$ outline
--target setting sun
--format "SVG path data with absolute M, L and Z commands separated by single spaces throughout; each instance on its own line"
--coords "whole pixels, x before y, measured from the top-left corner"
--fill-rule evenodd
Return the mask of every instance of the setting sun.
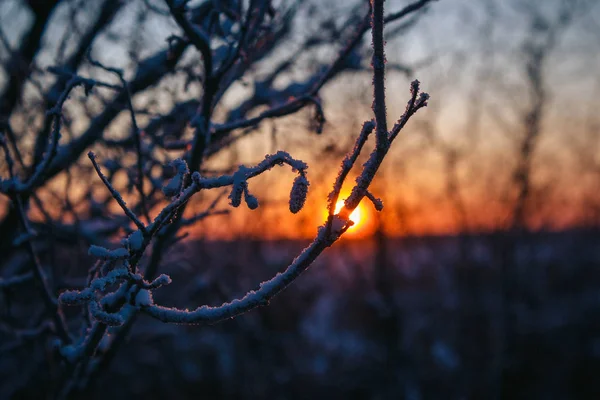
M 353 224 L 348 231 L 353 231 L 357 229 L 360 225 L 363 217 L 363 214 L 361 208 L 362 208 L 362 204 L 360 204 L 350 215 L 350 221 L 354 222 L 354 226 Z M 336 214 L 340 212 L 340 211 L 344 205 L 344 200 L 339 200 L 335 205 L 335 212 Z
M 358 207 L 350 214 L 350 220 L 355 223 L 348 230 L 348 232 L 356 231 L 360 228 L 363 223 L 365 212 L 363 209 L 364 206 L 361 202 Z M 344 205 L 344 200 L 339 200 L 336 204 L 335 212 L 337 215 Z

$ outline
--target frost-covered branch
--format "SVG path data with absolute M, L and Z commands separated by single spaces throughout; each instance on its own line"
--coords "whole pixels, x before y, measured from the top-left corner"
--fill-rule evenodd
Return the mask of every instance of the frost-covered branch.
M 329 216 L 325 225 L 319 228 L 319 233 L 312 243 L 282 272 L 271 279 L 260 284 L 258 289 L 249 292 L 243 297 L 216 307 L 202 306 L 192 311 L 160 306 L 153 303 L 150 296 L 148 303 L 140 307 L 145 313 L 164 322 L 192 324 L 211 323 L 234 317 L 257 307 L 265 305 L 310 266 L 323 250 L 335 243 L 352 224 L 348 215 L 355 209 L 362 198 L 366 196 L 374 203 L 376 209 L 381 210 L 383 206 L 381 200 L 375 198 L 368 190 L 370 184 L 389 149 L 392 141 L 408 120 L 419 109 L 427 105 L 428 95 L 423 93 L 420 98 L 416 99 L 419 92 L 419 81 L 414 81 L 411 85 L 411 99 L 401 120 L 401 125 L 391 132 L 384 129 L 381 133 L 381 118 L 385 118 L 383 74 L 384 64 L 382 60 L 384 43 L 383 34 L 383 1 L 375 0 L 373 10 L 373 45 L 376 50 L 374 58 L 374 111 L 377 122 L 369 121 L 365 123 L 353 149 L 343 161 L 340 172 L 334 184 L 334 188 L 329 197 Z M 349 198 L 345 200 L 345 205 L 338 215 L 333 215 L 334 206 L 349 171 L 353 166 L 370 133 L 376 127 L 379 122 L 376 145 L 367 162 L 363 167 Z M 248 193 L 246 180 L 252 173 L 241 167 L 235 175 L 202 181 L 199 174 L 194 172 L 193 179 L 195 185 L 209 187 L 222 183 L 232 184 L 233 188 L 230 197 L 233 206 L 239 205 L 243 193 Z M 295 192 L 306 196 L 301 177 L 292 189 L 292 199 Z M 267 159 L 254 168 L 260 172 L 262 165 L 270 165 Z M 301 171 L 305 169 L 301 164 L 289 164 Z M 300 201 L 290 202 L 290 209 L 294 211 L 296 202 L 304 203 Z M 382 61 L 381 69 L 377 65 L 377 60 Z
M 146 228 L 144 224 L 140 221 L 133 211 L 127 206 L 120 193 L 115 189 L 102 172 L 96 160 L 96 156 L 92 151 L 88 152 L 88 156 L 92 163 L 96 172 L 104 184 L 108 189 L 113 197 L 117 202 L 124 212 L 139 229 L 143 232 L 145 232 Z
M 383 30 L 383 16 L 384 12 L 383 7 L 384 0 L 371 0 L 372 14 L 372 36 L 373 54 L 372 58 L 373 78 L 373 103 L 372 108 L 375 116 L 376 126 L 376 135 L 378 148 L 382 149 L 388 146 L 387 117 L 385 98 L 385 64 L 386 62 L 384 49 Z
M 4 181 L 0 187 L 0 191 L 7 194 L 28 193 L 44 179 L 44 176 L 47 172 L 50 165 L 57 153 L 58 143 L 61 135 L 60 131 L 61 127 L 62 108 L 70 93 L 77 86 L 84 86 L 86 92 L 90 90 L 92 83 L 88 80 L 77 76 L 73 76 L 67 83 L 65 88 L 55 105 L 46 113 L 54 117 L 54 125 L 50 141 L 48 142 L 45 154 L 42 160 L 36 167 L 32 175 L 23 183 L 14 173 L 9 181 Z M 7 152 L 7 161 L 11 163 L 12 170 L 12 163 L 10 160 L 9 153 Z
M 202 306 L 192 311 L 160 306 L 153 303 L 142 306 L 143 311 L 153 317 L 165 322 L 188 324 L 213 323 L 239 315 L 257 307 L 267 305 L 271 299 L 283 290 L 295 279 L 310 266 L 323 250 L 337 241 L 340 237 L 352 224 L 348 216 L 365 195 L 374 203 L 376 209 L 380 210 L 384 207 L 381 201 L 368 192 L 368 188 L 389 148 L 389 144 L 377 141 L 375 149 L 364 166 L 350 197 L 346 200 L 346 204 L 339 215 L 330 216 L 325 225 L 319 228 L 319 233 L 312 243 L 281 273 L 269 280 L 260 284 L 258 289 L 249 292 L 243 297 L 217 307 Z M 332 215 L 332 205 L 338 197 L 342 186 L 349 171 L 352 167 L 374 126 L 373 121 L 369 121 L 364 124 L 353 150 L 346 156 L 329 198 L 329 210 Z M 235 189 L 236 183 L 241 186 L 242 179 L 237 179 L 233 176 L 217 178 L 217 180 L 232 181 Z M 411 111 L 410 115 L 414 115 L 417 110 L 425 106 L 427 102 L 423 102 L 417 109 Z M 418 83 L 413 83 L 411 89 L 418 88 Z M 387 138 L 390 138 L 390 132 L 385 132 Z M 298 169 L 302 165 L 298 164 L 294 168 Z M 236 196 L 242 196 L 240 191 Z M 413 108 L 418 106 L 413 104 Z
M 283 98 L 292 97 L 281 104 L 272 107 L 256 116 L 251 118 L 234 120 L 220 125 L 215 125 L 212 129 L 216 140 L 234 130 L 254 126 L 266 119 L 285 117 L 301 109 L 306 105 L 314 101 L 314 98 L 322 87 L 328 82 L 341 70 L 344 63 L 353 50 L 357 47 L 363 36 L 371 27 L 371 13 L 368 13 L 354 30 L 350 38 L 345 45 L 341 48 L 333 62 L 313 81 L 309 81 L 303 94 L 299 95 L 288 94 Z M 406 6 L 401 10 L 384 17 L 385 23 L 396 21 L 408 15 L 425 7 L 434 0 L 420 0 Z
M 360 134 L 356 141 L 355 145 L 352 151 L 348 153 L 342 162 L 340 171 L 333 186 L 333 188 L 328 197 L 328 214 L 330 219 L 335 213 L 335 208 L 344 182 L 348 174 L 353 167 L 361 152 L 364 145 L 367 141 L 368 137 L 375 127 L 375 122 L 372 120 L 364 123 Z
M 272 298 L 284 289 L 312 264 L 325 248 L 332 244 L 325 236 L 322 230 L 317 239 L 298 256 L 283 273 L 278 274 L 269 281 L 261 283 L 258 290 L 249 292 L 243 297 L 217 307 L 202 306 L 192 311 L 171 308 L 150 304 L 142 307 L 143 312 L 163 322 L 187 324 L 214 323 L 225 319 L 232 318 L 260 306 L 266 306 Z
M 53 335 L 53 355 L 59 355 L 61 380 L 57 383 L 58 397 L 76 397 L 108 364 L 141 312 L 169 323 L 212 323 L 264 305 L 293 282 L 325 249 L 337 241 L 352 224 L 347 215 L 352 206 L 346 198 L 346 207 L 335 216 L 335 205 L 348 175 L 354 167 L 359 174 L 357 201 L 366 196 L 379 211 L 383 203 L 367 190 L 395 135 L 419 107 L 419 98 L 413 98 L 397 131 L 388 132 L 385 119 L 384 23 L 398 20 L 426 6 L 431 0 L 417 1 L 386 17 L 383 12 L 383 1 L 376 1 L 366 16 L 359 6 L 332 31 L 312 33 L 302 41 L 298 52 L 304 54 L 326 45 L 338 52 L 302 81 L 295 81 L 293 72 L 303 63 L 279 50 L 294 38 L 296 12 L 304 6 L 266 0 L 193 2 L 166 0 L 166 11 L 145 0 L 141 12 L 163 19 L 174 19 L 182 33 L 167 37 L 167 47 L 141 60 L 134 38 L 129 49 L 131 63 L 118 61 L 112 68 L 98 51 L 98 60 L 87 57 L 97 35 L 123 7 L 119 0 L 103 0 L 101 10 L 80 40 L 68 30 L 58 44 L 49 82 L 29 56 L 28 85 L 48 110 L 41 123 L 12 130 L 9 121 L 32 120 L 34 106 L 26 95 L 20 105 L 1 117 L 3 154 L 7 164 L 0 185 L 0 192 L 10 198 L 13 206 L 0 222 L 0 244 L 15 252 L 27 250 L 25 260 L 33 259 L 31 273 L 13 269 L 0 280 L 0 287 L 14 288 L 34 280 L 41 290 Z M 312 126 L 321 134 L 326 118 L 320 94 L 324 86 L 345 70 L 362 70 L 363 35 L 370 30 L 373 34 L 374 119 L 366 122 L 341 167 L 328 200 L 329 214 L 312 242 L 284 271 L 243 296 L 216 307 L 204 305 L 191 312 L 156 304 L 153 291 L 170 282 L 170 277 L 160 274 L 168 249 L 187 234 L 184 229 L 207 217 L 227 213 L 244 203 L 252 211 L 261 205 L 252 179 L 276 166 L 289 166 L 295 174 L 289 190 L 289 212 L 298 213 L 305 207 L 309 193 L 308 165 L 280 150 L 255 164 L 210 171 L 204 164 L 208 158 L 258 129 L 265 120 L 284 117 L 306 108 L 310 109 Z M 77 290 L 65 290 L 57 300 L 55 290 L 69 285 L 60 275 L 65 269 L 39 262 L 44 249 L 35 249 L 45 235 L 61 236 L 61 240 L 82 242 L 89 246 L 88 257 L 95 259 L 84 278 L 76 282 Z M 195 195 L 212 189 L 222 190 L 224 194 L 195 214 L 185 209 Z M 377 136 L 375 158 L 364 166 L 354 165 L 374 129 Z M 236 106 L 220 100 L 254 79 L 255 88 Z M 65 325 L 59 305 L 80 306 L 81 311 Z M 85 94 L 75 107 L 63 108 L 76 86 L 83 86 Z M 107 83 L 94 76 L 106 72 L 117 75 L 119 82 Z M 182 56 L 190 45 L 200 53 L 200 60 Z M 186 80 L 184 85 L 173 85 L 163 79 L 169 75 Z M 107 189 L 99 198 L 94 171 Z M 94 156 L 92 146 L 101 146 L 104 155 L 102 162 Z M 121 206 L 118 215 L 108 209 L 113 199 Z M 16 239 L 9 230 L 21 224 L 24 228 Z M 122 122 L 130 120 L 131 132 L 121 132 Z M 64 190 L 55 184 L 66 175 Z M 228 197 L 229 206 L 220 206 L 223 195 Z M 123 160 L 134 160 L 135 164 L 126 168 Z M 81 158 L 88 150 L 91 164 Z M 32 154 L 22 154 L 32 142 Z M 132 192 L 136 201 L 123 201 Z M 49 259 L 60 255 L 53 247 Z M 44 55 L 55 50 L 44 47 Z M 272 63 L 281 54 L 285 59 Z
M 127 293 L 134 293 L 134 296 L 140 296 L 141 290 L 148 291 L 170 283 L 170 279 L 163 274 L 151 282 L 145 282 L 141 276 L 133 272 L 138 261 L 153 236 L 171 220 L 171 216 L 195 194 L 201 190 L 232 186 L 230 197 L 232 206 L 238 206 L 243 196 L 250 209 L 258 207 L 258 200 L 248 192 L 248 180 L 265 172 L 277 165 L 288 165 L 299 174 L 293 186 L 300 189 L 292 190 L 290 204 L 295 204 L 299 211 L 306 197 L 308 182 L 306 178 L 307 164 L 293 158 L 286 152 L 281 151 L 267 157 L 254 167 L 240 166 L 234 174 L 211 178 L 204 178 L 197 171 L 192 174 L 192 184 L 181 192 L 181 182 L 189 171 L 183 160 L 179 160 L 175 163 L 178 173 L 167 186 L 169 190 L 164 192 L 174 197 L 173 201 L 162 210 L 147 228 L 143 225 L 126 205 L 119 193 L 102 173 L 95 159 L 94 154 L 90 152 L 89 156 L 96 171 L 113 196 L 121 206 L 128 217 L 138 225 L 139 230 L 132 233 L 125 242 L 127 246 L 111 250 L 98 246 L 90 246 L 89 254 L 101 260 L 123 263 L 126 268 L 117 268 L 103 276 L 90 281 L 88 287 L 81 291 L 66 291 L 61 294 L 60 301 L 66 305 L 74 305 L 87 304 L 93 317 L 102 324 L 110 326 L 123 324 L 124 320 L 117 310 L 128 300 L 122 295 L 110 301 L 112 311 L 106 311 L 102 303 L 97 297 L 97 292 L 103 292 L 110 286 L 126 280 L 128 286 L 122 286 Z M 147 293 L 143 306 L 151 306 L 151 294 Z M 198 220 L 204 217 L 196 216 L 191 220 Z M 207 212 L 211 213 L 214 202 Z M 299 196 L 303 199 L 295 198 Z
M 143 159 L 141 143 L 141 133 L 137 121 L 132 101 L 132 96 L 129 84 L 125 78 L 123 70 L 116 68 L 108 67 L 96 60 L 92 59 L 88 53 L 88 58 L 91 64 L 99 68 L 117 75 L 122 85 L 122 89 L 126 95 L 127 105 L 130 115 L 132 126 L 133 138 L 137 154 L 137 161 L 136 165 L 137 169 L 137 174 L 136 187 L 139 193 L 143 215 L 145 216 L 147 221 L 150 221 L 148 210 L 145 198 L 144 187 L 144 182 Z

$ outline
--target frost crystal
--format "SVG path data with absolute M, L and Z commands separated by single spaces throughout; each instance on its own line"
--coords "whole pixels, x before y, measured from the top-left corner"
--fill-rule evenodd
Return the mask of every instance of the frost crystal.
M 114 250 L 110 250 L 100 246 L 91 245 L 89 249 L 88 254 L 98 258 L 111 260 L 115 260 L 122 259 L 128 257 L 129 254 L 126 248 L 119 248 Z
M 168 285 L 172 282 L 171 277 L 165 274 L 162 274 L 158 277 L 153 281 L 152 281 L 151 285 L 153 288 L 157 288 L 161 286 Z
M 131 234 L 128 239 L 128 242 L 132 251 L 138 251 L 142 249 L 143 241 L 144 240 L 143 233 L 139 230 L 137 230 Z
M 141 289 L 137 294 L 135 298 L 135 304 L 138 306 L 149 306 L 153 304 L 153 299 L 151 291 L 150 291 L 146 289 Z
M 74 290 L 68 290 L 64 292 L 59 296 L 59 301 L 63 304 L 72 306 L 84 304 L 90 301 L 93 297 L 93 291 L 89 290 L 85 290 L 81 292 Z
M 109 326 L 119 326 L 123 324 L 124 320 L 120 314 L 116 313 L 109 313 L 103 310 L 99 303 L 93 300 L 90 304 L 90 311 L 93 317 L 97 320 Z

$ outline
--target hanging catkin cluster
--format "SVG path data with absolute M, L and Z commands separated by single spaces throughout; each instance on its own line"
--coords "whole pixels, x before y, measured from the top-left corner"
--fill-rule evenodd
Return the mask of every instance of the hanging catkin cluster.
M 245 202 L 249 209 L 254 210 L 259 207 L 259 203 L 257 198 L 249 192 L 248 183 L 243 173 L 247 168 L 241 168 L 240 171 L 243 171 L 234 175 L 234 180 L 230 194 L 228 197 L 230 200 L 230 204 L 234 207 L 239 207 L 243 196 Z
M 309 183 L 303 171 L 301 171 L 299 175 L 295 178 L 290 194 L 289 208 L 292 213 L 296 213 L 300 211 L 303 207 L 307 198 L 308 190 Z
M 259 204 L 258 199 L 253 195 L 249 192 L 247 185 L 244 188 L 244 199 L 249 209 L 253 210 L 257 208 L 258 208 Z
M 247 183 L 244 179 L 240 181 L 236 181 L 232 186 L 231 192 L 228 197 L 232 206 L 236 208 L 240 206 L 243 193 L 247 190 Z

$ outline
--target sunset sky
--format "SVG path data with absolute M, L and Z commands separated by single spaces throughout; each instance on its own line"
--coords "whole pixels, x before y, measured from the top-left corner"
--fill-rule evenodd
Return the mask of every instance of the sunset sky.
M 466 210 L 466 229 L 488 230 L 505 224 L 514 200 L 510 184 L 524 127 L 523 119 L 531 106 L 530 88 L 526 73 L 525 46 L 534 38 L 531 18 L 524 7 L 503 2 L 444 1 L 435 4 L 408 34 L 388 41 L 387 62 L 415 66 L 414 74 L 432 96 L 429 107 L 412 121 L 397 142 L 376 183 L 375 193 L 383 199 L 386 206 L 381 215 L 385 230 L 391 234 L 451 233 L 463 228 L 454 200 L 448 194 L 449 159 L 455 155 L 457 190 Z M 592 5 L 587 11 L 575 15 L 570 23 L 556 32 L 556 45 L 550 49 L 542 69 L 547 97 L 532 163 L 532 181 L 535 188 L 528 218 L 531 227 L 557 229 L 594 222 L 591 204 L 600 204 L 597 190 L 600 180 L 596 170 L 600 153 L 597 108 L 600 103 L 600 79 L 596 71 L 600 70 L 600 8 Z M 278 122 L 275 144 L 266 126 L 260 134 L 239 144 L 233 151 L 241 162 L 251 163 L 276 144 L 310 163 L 309 178 L 313 180 L 307 209 L 298 216 L 285 215 L 286 196 L 291 182 L 278 174 L 256 184 L 258 194 L 268 187 L 268 197 L 276 198 L 259 214 L 235 209 L 231 218 L 243 227 L 267 235 L 294 235 L 298 230 L 309 237 L 323 220 L 324 199 L 344 151 L 350 148 L 362 122 L 371 117 L 371 91 L 369 71 L 345 74 L 326 89 L 324 96 L 328 122 L 322 137 L 307 132 L 307 117 L 300 115 Z M 392 124 L 403 110 L 411 77 L 392 70 L 387 74 L 388 120 Z M 355 235 L 372 231 L 376 225 L 374 210 L 367 203 L 361 225 L 356 228 Z M 545 2 L 537 11 L 549 21 L 557 20 L 559 2 Z M 395 9 L 391 1 L 387 9 Z M 318 150 L 330 148 L 330 153 Z
M 462 230 L 479 231 L 505 226 L 515 201 L 514 176 L 525 128 L 524 121 L 532 106 L 532 86 L 527 74 L 527 50 L 543 41 L 545 29 L 560 20 L 560 1 L 531 2 L 529 7 L 518 1 L 490 0 L 486 1 L 452 0 L 436 2 L 404 33 L 388 39 L 387 110 L 390 125 L 402 114 L 408 95 L 409 82 L 417 77 L 431 97 L 430 105 L 416 116 L 398 138 L 372 189 L 386 206 L 378 217 L 371 204 L 360 205 L 360 221 L 347 236 L 365 237 L 380 226 L 390 234 L 446 234 Z M 526 219 L 531 227 L 555 229 L 599 222 L 600 153 L 598 108 L 600 96 L 600 6 L 583 2 L 568 23 L 558 28 L 542 67 L 545 96 L 540 128 L 531 159 L 532 190 Z M 363 122 L 371 118 L 371 72 L 369 66 L 369 39 L 365 36 L 363 70 L 346 72 L 325 87 L 321 94 L 327 122 L 321 135 L 311 132 L 311 109 L 279 120 L 262 122 L 261 128 L 203 165 L 207 170 L 228 171 L 240 164 L 254 164 L 280 148 L 309 163 L 308 176 L 311 184 L 306 208 L 296 216 L 289 213 L 287 204 L 293 173 L 276 169 L 251 181 L 250 188 L 262 204 L 259 210 L 231 209 L 229 215 L 212 218 L 191 231 L 195 235 L 222 239 L 243 234 L 269 238 L 313 236 L 325 217 L 326 197 L 344 154 L 351 148 Z M 151 20 L 145 23 L 142 56 L 160 48 L 174 27 Z M 303 77 L 319 62 L 328 62 L 335 52 L 326 48 L 309 56 L 299 55 L 288 79 Z M 102 37 L 95 49 L 106 64 L 121 66 L 128 49 Z M 220 116 L 243 99 L 249 88 L 238 84 L 225 96 L 215 115 Z M 218 195 L 212 192 L 195 197 L 190 213 L 200 211 Z M 29 16 L 16 10 L 5 30 L 18 32 Z M 152 102 L 159 108 L 168 109 L 171 100 L 160 94 L 155 98 L 137 98 L 140 107 Z M 106 137 L 119 137 L 127 120 L 125 113 L 106 131 Z M 312 24 L 296 24 L 294 38 L 301 38 L 315 28 Z M 175 93 L 182 100 L 196 97 L 197 87 Z M 388 11 L 400 9 L 406 2 L 386 1 Z M 167 79 L 162 87 L 181 88 L 181 81 Z M 114 34 L 127 32 L 128 24 L 114 24 Z M 350 7 L 331 1 L 331 13 Z M 135 16 L 134 8 L 121 16 L 125 22 Z M 83 109 L 75 104 L 67 105 L 74 116 Z M 73 123 L 74 132 L 85 126 L 85 120 Z M 14 2 L 2 3 L 3 11 L 16 7 Z M 409 77 L 400 70 L 399 65 L 413 69 Z M 58 178 L 52 184 L 59 188 L 65 183 Z M 228 208 L 226 195 L 219 208 Z M 281 53 L 295 51 L 292 44 Z M 28 122 L 14 118 L 17 126 Z M 16 42 L 18 33 L 8 37 Z M 261 76 L 260 66 L 253 76 Z M 390 25 L 385 32 L 395 32 Z

